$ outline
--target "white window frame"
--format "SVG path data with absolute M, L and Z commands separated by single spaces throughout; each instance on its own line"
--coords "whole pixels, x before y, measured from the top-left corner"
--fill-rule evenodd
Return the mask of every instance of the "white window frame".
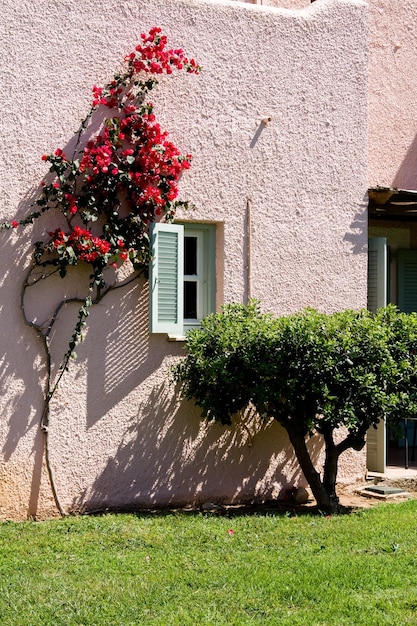
M 214 224 L 189 222 L 180 224 L 156 223 L 152 224 L 150 233 L 153 259 L 150 268 L 150 333 L 166 333 L 174 340 L 183 338 L 188 330 L 198 327 L 204 317 L 215 310 L 215 248 L 216 228 Z M 184 239 L 188 236 L 197 237 L 197 275 L 184 276 Z M 184 319 L 184 282 L 197 282 L 197 317 L 193 319 Z

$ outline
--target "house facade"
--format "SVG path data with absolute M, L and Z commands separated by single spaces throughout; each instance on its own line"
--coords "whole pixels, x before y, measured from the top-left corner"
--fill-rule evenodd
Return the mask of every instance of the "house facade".
M 393 8 L 392 3 L 382 0 L 369 2 L 370 16 L 369 143 L 368 172 L 369 188 L 369 282 L 368 305 L 371 310 L 391 302 L 396 304 L 403 312 L 417 311 L 416 283 L 415 278 L 417 270 L 416 187 L 417 162 L 416 133 L 417 117 L 415 104 L 417 59 L 415 52 L 417 7 L 413 1 L 401 1 Z M 392 429 L 381 423 L 377 431 L 373 431 L 368 438 L 368 468 L 382 473 L 387 464 L 395 464 L 398 458 L 405 464 L 403 425 L 395 425 Z M 415 425 L 411 421 L 408 425 L 408 439 L 411 446 L 415 440 Z
M 34 241 L 56 227 L 52 211 L 31 229 L 1 232 L 1 275 L 0 327 L 2 350 L 0 413 L 0 517 L 20 519 L 80 511 L 174 505 L 211 501 L 233 502 L 276 498 L 288 485 L 306 485 L 287 438 L 276 422 L 260 424 L 256 415 L 230 429 L 203 422 L 192 403 L 181 401 L 170 380 L 169 368 L 184 354 L 184 333 L 206 314 L 226 303 L 259 299 L 264 310 L 283 315 L 310 306 L 327 312 L 367 306 L 368 230 L 368 186 L 404 186 L 395 179 L 402 165 L 404 177 L 413 174 L 403 164 L 412 149 L 413 98 L 402 81 L 390 82 L 399 63 L 404 77 L 413 58 L 415 33 L 405 25 L 415 25 L 413 2 L 398 2 L 404 21 L 401 33 L 393 30 L 388 2 L 353 0 L 279 0 L 260 4 L 219 0 L 103 0 L 99 12 L 95 2 L 30 5 L 7 0 L 1 16 L 3 94 L 0 124 L 3 156 L 0 177 L 2 221 L 26 215 L 46 172 L 39 155 L 70 147 L 76 129 L 88 110 L 92 85 L 106 82 L 145 31 L 160 25 L 173 47 L 181 47 L 204 67 L 200 76 L 180 75 L 163 77 L 152 95 L 157 118 L 183 152 L 193 154 L 192 167 L 182 176 L 179 195 L 194 207 L 177 215 L 174 225 L 154 229 L 155 256 L 149 279 L 140 278 L 108 293 L 91 311 L 85 338 L 50 404 L 47 444 L 39 426 L 43 410 L 47 365 L 43 344 L 30 323 L 47 328 L 61 301 L 83 297 L 89 270 L 78 267 L 63 280 L 40 281 L 21 295 Z M 71 302 L 59 309 L 50 339 L 51 369 L 55 375 L 77 317 L 79 304 Z M 175 277 L 183 294 L 181 315 L 171 320 L 172 303 L 165 307 L 160 278 L 164 257 L 171 261 L 173 252 L 186 260 Z M 366 450 L 342 456 L 339 480 L 346 483 L 365 476 Z M 395 132 L 402 109 L 392 114 L 390 96 L 397 98 L 400 91 L 409 104 L 401 133 Z M 323 461 L 319 438 L 310 441 L 318 468 Z M 379 82 L 380 64 L 384 70 L 385 92 Z M 384 45 L 378 40 L 381 21 L 384 25 Z

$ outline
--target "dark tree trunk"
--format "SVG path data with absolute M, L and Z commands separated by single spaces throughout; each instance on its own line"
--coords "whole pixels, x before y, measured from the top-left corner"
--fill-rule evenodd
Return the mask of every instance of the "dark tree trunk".
M 306 479 L 308 482 L 318 506 L 319 510 L 329 514 L 338 512 L 339 508 L 338 499 L 336 495 L 335 490 L 338 457 L 336 448 L 333 445 L 336 456 L 334 458 L 333 450 L 329 456 L 326 445 L 326 465 L 323 482 L 313 464 L 306 445 L 305 434 L 297 429 L 292 427 L 287 423 L 285 427 L 287 431 L 296 456 Z
M 333 429 L 330 427 L 323 430 L 323 434 L 325 443 L 325 459 L 323 479 L 323 483 L 324 487 L 334 502 L 336 502 L 337 508 L 339 505 L 339 500 L 336 493 L 336 483 L 338 468 L 338 463 L 340 452 L 334 443 L 333 436 Z

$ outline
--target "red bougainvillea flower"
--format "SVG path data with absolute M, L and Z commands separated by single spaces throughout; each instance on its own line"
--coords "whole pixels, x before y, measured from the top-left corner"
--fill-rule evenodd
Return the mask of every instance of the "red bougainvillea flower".
M 182 49 L 174 49 L 166 50 L 167 38 L 165 35 L 161 35 L 161 29 L 157 27 L 153 27 L 148 34 L 141 34 L 142 43 L 137 45 L 134 51 L 125 58 L 134 73 L 144 72 L 156 74 L 171 74 L 174 67 L 179 70 L 185 69 L 189 73 L 194 73 L 198 74 L 201 70 L 195 60 L 186 58 Z
M 75 226 L 72 232 L 66 233 L 59 229 L 49 234 L 53 237 L 48 247 L 52 250 L 56 250 L 62 258 L 68 257 L 68 262 L 73 265 L 80 261 L 86 261 L 90 263 L 96 262 L 100 257 L 107 262 L 106 256 L 111 252 L 111 246 L 110 242 L 100 237 L 92 235 L 91 231 L 84 229 L 79 226 Z
M 19 222 L 14 220 L 11 223 L 11 224 L 13 228 L 17 228 L 19 226 Z

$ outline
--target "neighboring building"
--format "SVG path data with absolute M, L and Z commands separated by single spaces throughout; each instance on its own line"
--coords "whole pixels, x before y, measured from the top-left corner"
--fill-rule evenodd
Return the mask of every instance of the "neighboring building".
M 0 180 L 3 220 L 24 214 L 46 169 L 39 155 L 67 146 L 89 106 L 91 85 L 105 83 L 144 31 L 155 25 L 161 26 L 174 46 L 182 47 L 204 67 L 200 77 L 181 75 L 164 78 L 152 96 L 160 123 L 182 150 L 193 154 L 193 166 L 181 179 L 181 195 L 197 208 L 181 215 L 167 236 L 185 244 L 189 263 L 180 281 L 186 292 L 185 324 L 163 325 L 155 301 L 150 333 L 148 282 L 137 281 L 110 293 L 91 311 L 87 336 L 52 402 L 49 429 L 49 458 L 59 501 L 65 512 L 120 507 L 165 505 L 212 500 L 234 501 L 276 498 L 285 486 L 305 483 L 285 433 L 273 422 L 258 430 L 256 415 L 251 424 L 230 429 L 200 421 L 197 408 L 179 400 L 169 380 L 169 368 L 183 353 L 182 335 L 198 318 L 228 302 L 259 298 L 264 310 L 285 315 L 310 305 L 326 312 L 367 306 L 367 186 L 406 186 L 395 179 L 414 137 L 413 89 L 405 73 L 407 64 L 414 64 L 415 36 L 415 10 L 413 2 L 397 1 L 394 13 L 405 17 L 401 31 L 395 31 L 389 2 L 353 0 L 286 0 L 257 4 L 212 0 L 149 0 L 142 4 L 127 0 L 103 0 L 98 11 L 96 2 L 30 5 L 21 0 L 7 1 L 1 13 L 3 94 L 0 122 L 2 161 Z M 0 449 L 0 515 L 4 517 L 49 516 L 56 511 L 46 470 L 40 422 L 45 378 L 45 354 L 35 332 L 23 322 L 20 309 L 21 287 L 29 261 L 30 243 L 43 233 L 37 224 L 25 237 L 2 233 L 0 323 L 2 342 Z M 30 290 L 24 304 L 31 320 L 47 324 L 57 303 L 65 297 L 82 295 L 83 276 L 77 273 L 48 287 L 41 284 Z M 66 349 L 69 330 L 77 316 L 77 303 L 62 308 L 51 345 L 53 369 Z M 349 451 L 341 458 L 340 482 L 353 481 L 365 475 L 366 453 Z M 401 97 L 409 103 L 402 127 L 400 99 L 396 121 L 391 119 L 391 98 Z M 311 440 L 319 466 L 322 461 L 320 440 Z M 393 79 L 398 63 L 403 69 L 402 80 Z M 380 22 L 384 25 L 383 43 L 378 42 Z M 195 264 L 203 269 L 196 278 Z

